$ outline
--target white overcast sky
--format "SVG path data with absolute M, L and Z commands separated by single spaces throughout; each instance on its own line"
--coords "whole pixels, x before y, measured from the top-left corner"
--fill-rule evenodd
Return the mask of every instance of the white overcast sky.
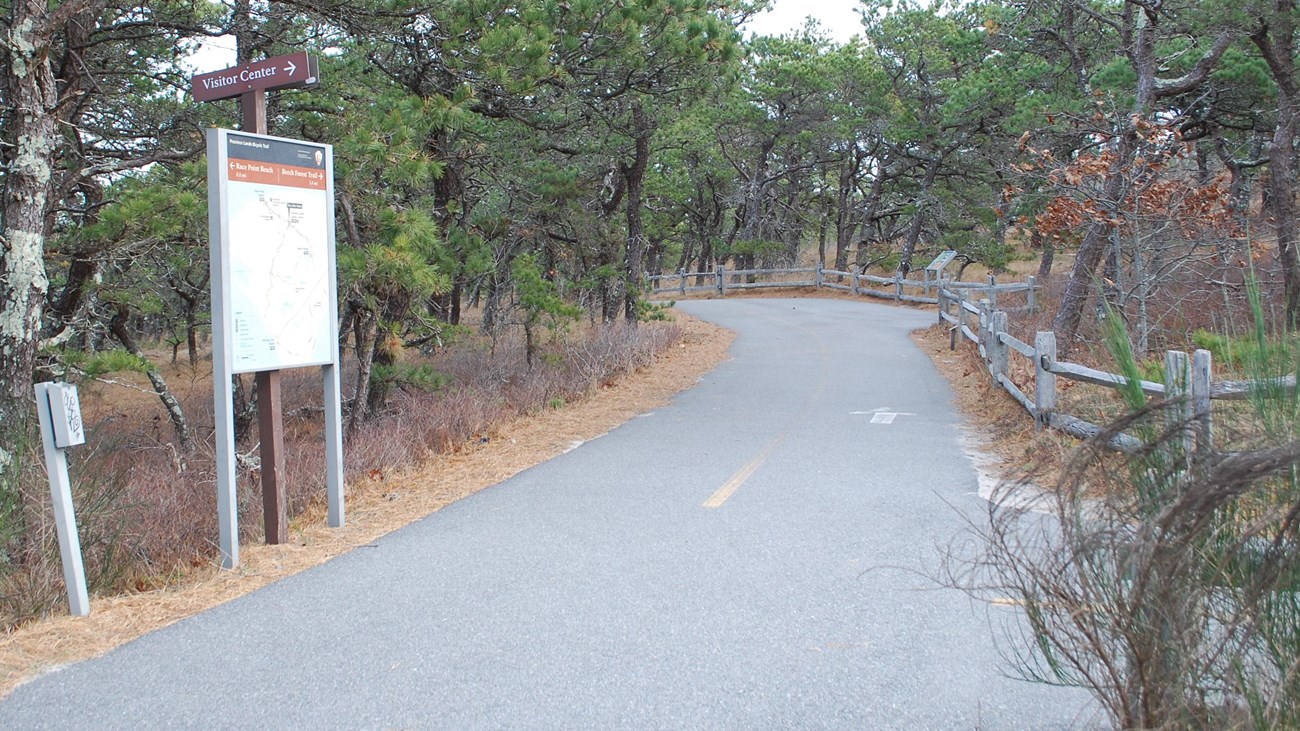
M 819 20 L 824 30 L 837 42 L 844 42 L 854 35 L 861 32 L 862 26 L 857 10 L 860 6 L 858 0 L 775 0 L 772 10 L 757 16 L 744 27 L 745 34 L 777 35 L 792 32 L 802 27 L 805 18 L 810 15 Z
M 810 15 L 819 20 L 823 28 L 834 41 L 842 43 L 861 31 L 860 18 L 856 11 L 859 6 L 858 0 L 774 0 L 773 9 L 757 16 L 748 23 L 743 30 L 747 38 L 750 34 L 773 35 L 793 33 L 803 26 L 805 18 Z M 191 57 L 190 61 L 197 73 L 205 73 L 234 65 L 234 47 L 233 38 L 222 38 L 207 41 L 203 50 Z

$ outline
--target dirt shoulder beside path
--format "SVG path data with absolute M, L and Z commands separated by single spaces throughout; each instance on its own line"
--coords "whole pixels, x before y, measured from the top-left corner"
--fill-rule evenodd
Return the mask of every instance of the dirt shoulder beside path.
M 1064 461 L 1078 442 L 1067 436 L 1051 430 L 1037 430 L 1032 417 L 1005 391 L 994 385 L 975 348 L 970 344 L 959 340 L 956 349 L 950 350 L 950 339 L 947 324 L 913 332 L 913 341 L 928 355 L 938 371 L 947 379 L 954 393 L 954 402 L 962 417 L 966 448 L 981 475 L 981 481 L 989 486 L 1003 479 L 1031 479 L 1037 484 L 1055 484 Z
M 457 452 L 438 456 L 413 469 L 349 487 L 348 522 L 343 529 L 326 528 L 323 509 L 294 521 L 292 542 L 277 546 L 241 546 L 241 565 L 231 572 L 207 567 L 167 588 L 135 594 L 92 599 L 92 614 L 86 618 L 59 616 L 27 625 L 0 639 L 0 698 L 26 680 L 60 666 L 95 657 L 145 634 L 336 557 L 572 448 L 575 444 L 595 438 L 639 414 L 667 403 L 674 395 L 690 387 L 725 358 L 735 334 L 680 313 L 674 313 L 683 333 L 679 342 L 652 365 L 565 407 L 517 419 L 494 431 L 486 443 L 467 446 Z
M 487 443 L 468 445 L 455 453 L 440 455 L 414 469 L 349 487 L 348 526 L 337 530 L 326 528 L 323 508 L 294 522 L 292 543 L 279 546 L 252 545 L 241 547 L 241 566 L 232 572 L 206 567 L 166 588 L 135 594 L 93 599 L 90 618 L 59 616 L 26 626 L 0 639 L 0 698 L 27 679 L 60 666 L 100 655 L 140 636 L 336 557 L 572 448 L 577 443 L 595 438 L 633 417 L 667 403 L 677 393 L 688 388 L 725 358 L 734 334 L 675 311 L 683 335 L 679 343 L 650 366 L 561 409 L 517 419 L 492 433 Z M 1010 398 L 993 387 L 970 348 L 949 351 L 947 330 L 936 327 L 916 332 L 913 339 L 950 383 L 970 436 L 969 448 L 980 453 L 983 468 L 1002 473 L 1037 461 L 1055 462 L 1070 447 L 1066 439 L 1034 431 L 1032 422 Z M 827 296 L 826 289 L 772 293 L 746 292 L 742 296 Z

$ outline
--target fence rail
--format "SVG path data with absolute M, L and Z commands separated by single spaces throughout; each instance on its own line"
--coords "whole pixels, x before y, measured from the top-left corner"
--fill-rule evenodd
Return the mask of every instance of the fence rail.
M 1114 389 L 1129 386 L 1129 378 L 1058 359 L 1055 336 L 1051 331 L 1037 332 L 1033 346 L 1007 333 L 1008 317 L 1006 312 L 996 310 L 987 299 L 974 306 L 965 301 L 964 293 L 945 286 L 939 290 L 939 319 L 951 326 L 950 347 L 955 348 L 958 334 L 978 347 L 992 381 L 1012 396 L 1039 424 L 1086 439 L 1104 434 L 1104 428 L 1059 409 L 1057 377 Z M 1213 450 L 1212 400 L 1243 400 L 1259 392 L 1260 385 L 1249 382 L 1212 382 L 1212 356 L 1208 350 L 1197 350 L 1189 357 L 1186 352 L 1171 350 L 1165 354 L 1165 383 L 1138 380 L 1138 384 L 1145 394 L 1182 400 L 1182 418 L 1192 425 L 1186 437 L 1188 450 Z M 1034 372 L 1032 397 L 1010 377 L 1009 357 L 1012 352 L 1031 361 Z M 1130 454 L 1145 447 L 1142 442 L 1133 436 L 1120 433 L 1108 438 L 1108 447 Z M 1292 376 L 1263 384 L 1265 388 L 1295 389 L 1296 379 Z
M 794 287 L 815 287 L 851 292 L 858 295 L 916 304 L 941 304 L 937 294 L 941 287 L 960 292 L 976 291 L 995 303 L 999 294 L 1026 293 L 1028 310 L 1034 309 L 1037 288 L 1031 275 L 1026 282 L 998 284 L 994 279 L 987 283 L 907 279 L 897 272 L 892 278 L 831 269 L 818 265 L 810 268 L 789 268 L 728 270 L 719 265 L 711 272 L 689 272 L 683 269 L 674 273 L 649 276 L 645 278 L 652 295 L 712 291 L 723 297 L 728 290 Z M 693 277 L 697 282 L 705 279 L 712 280 L 707 284 L 688 284 Z M 774 277 L 805 277 L 806 279 L 770 279 Z M 889 287 L 884 291 L 872 287 Z

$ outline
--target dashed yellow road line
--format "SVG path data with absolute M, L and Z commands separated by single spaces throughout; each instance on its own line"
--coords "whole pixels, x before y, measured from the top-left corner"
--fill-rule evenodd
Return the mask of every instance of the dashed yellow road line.
M 822 369 L 812 394 L 792 421 L 790 426 L 766 445 L 757 455 L 743 466 L 701 505 L 705 508 L 717 508 L 721 506 L 769 459 L 772 454 L 787 438 L 794 424 L 802 423 L 807 417 L 813 405 L 820 400 L 827 386 L 825 369 Z M 795 327 L 809 333 L 817 343 L 820 354 L 824 359 L 828 353 L 828 348 L 814 330 L 805 326 L 796 324 Z M 769 315 L 767 319 L 778 320 Z
M 768 443 L 756 456 L 743 466 L 701 505 L 706 508 L 718 508 L 728 500 L 744 482 L 748 480 L 753 474 L 771 455 L 786 438 L 785 432 Z

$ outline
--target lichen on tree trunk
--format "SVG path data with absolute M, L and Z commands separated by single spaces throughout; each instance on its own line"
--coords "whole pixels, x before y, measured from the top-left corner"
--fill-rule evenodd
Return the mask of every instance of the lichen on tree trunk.
M 625 255 L 625 266 L 626 288 L 624 292 L 624 316 L 627 322 L 635 324 L 637 316 L 636 305 L 640 292 L 640 285 L 644 270 L 644 257 L 646 241 L 642 216 L 644 179 L 648 164 L 650 151 L 650 140 L 654 127 L 642 105 L 638 101 L 633 110 L 635 129 L 635 156 L 631 165 L 620 165 L 621 173 L 626 181 L 626 206 L 627 240 Z
M 33 373 L 41 318 L 48 287 L 44 258 L 44 234 L 51 177 L 51 163 L 57 142 L 54 111 L 57 101 L 57 90 L 48 57 L 52 32 L 44 1 L 20 0 L 11 7 L 11 23 L 4 47 L 7 100 L 14 110 L 3 133 L 5 174 L 3 194 L 3 234 L 0 240 L 0 347 L 0 490 L 9 485 L 16 447 L 24 441 L 34 412 Z
M 44 259 L 46 223 L 50 212 L 50 190 L 59 139 L 57 123 L 59 91 L 50 61 L 50 52 L 65 25 L 73 18 L 97 15 L 105 3 L 92 0 L 71 0 L 52 6 L 44 0 L 15 0 L 9 4 L 7 32 L 0 49 L 4 93 L 11 110 L 0 133 L 0 161 L 6 169 L 0 201 L 3 230 L 0 234 L 0 494 L 12 488 L 17 453 L 30 435 L 34 405 L 33 377 L 42 317 L 49 286 Z

